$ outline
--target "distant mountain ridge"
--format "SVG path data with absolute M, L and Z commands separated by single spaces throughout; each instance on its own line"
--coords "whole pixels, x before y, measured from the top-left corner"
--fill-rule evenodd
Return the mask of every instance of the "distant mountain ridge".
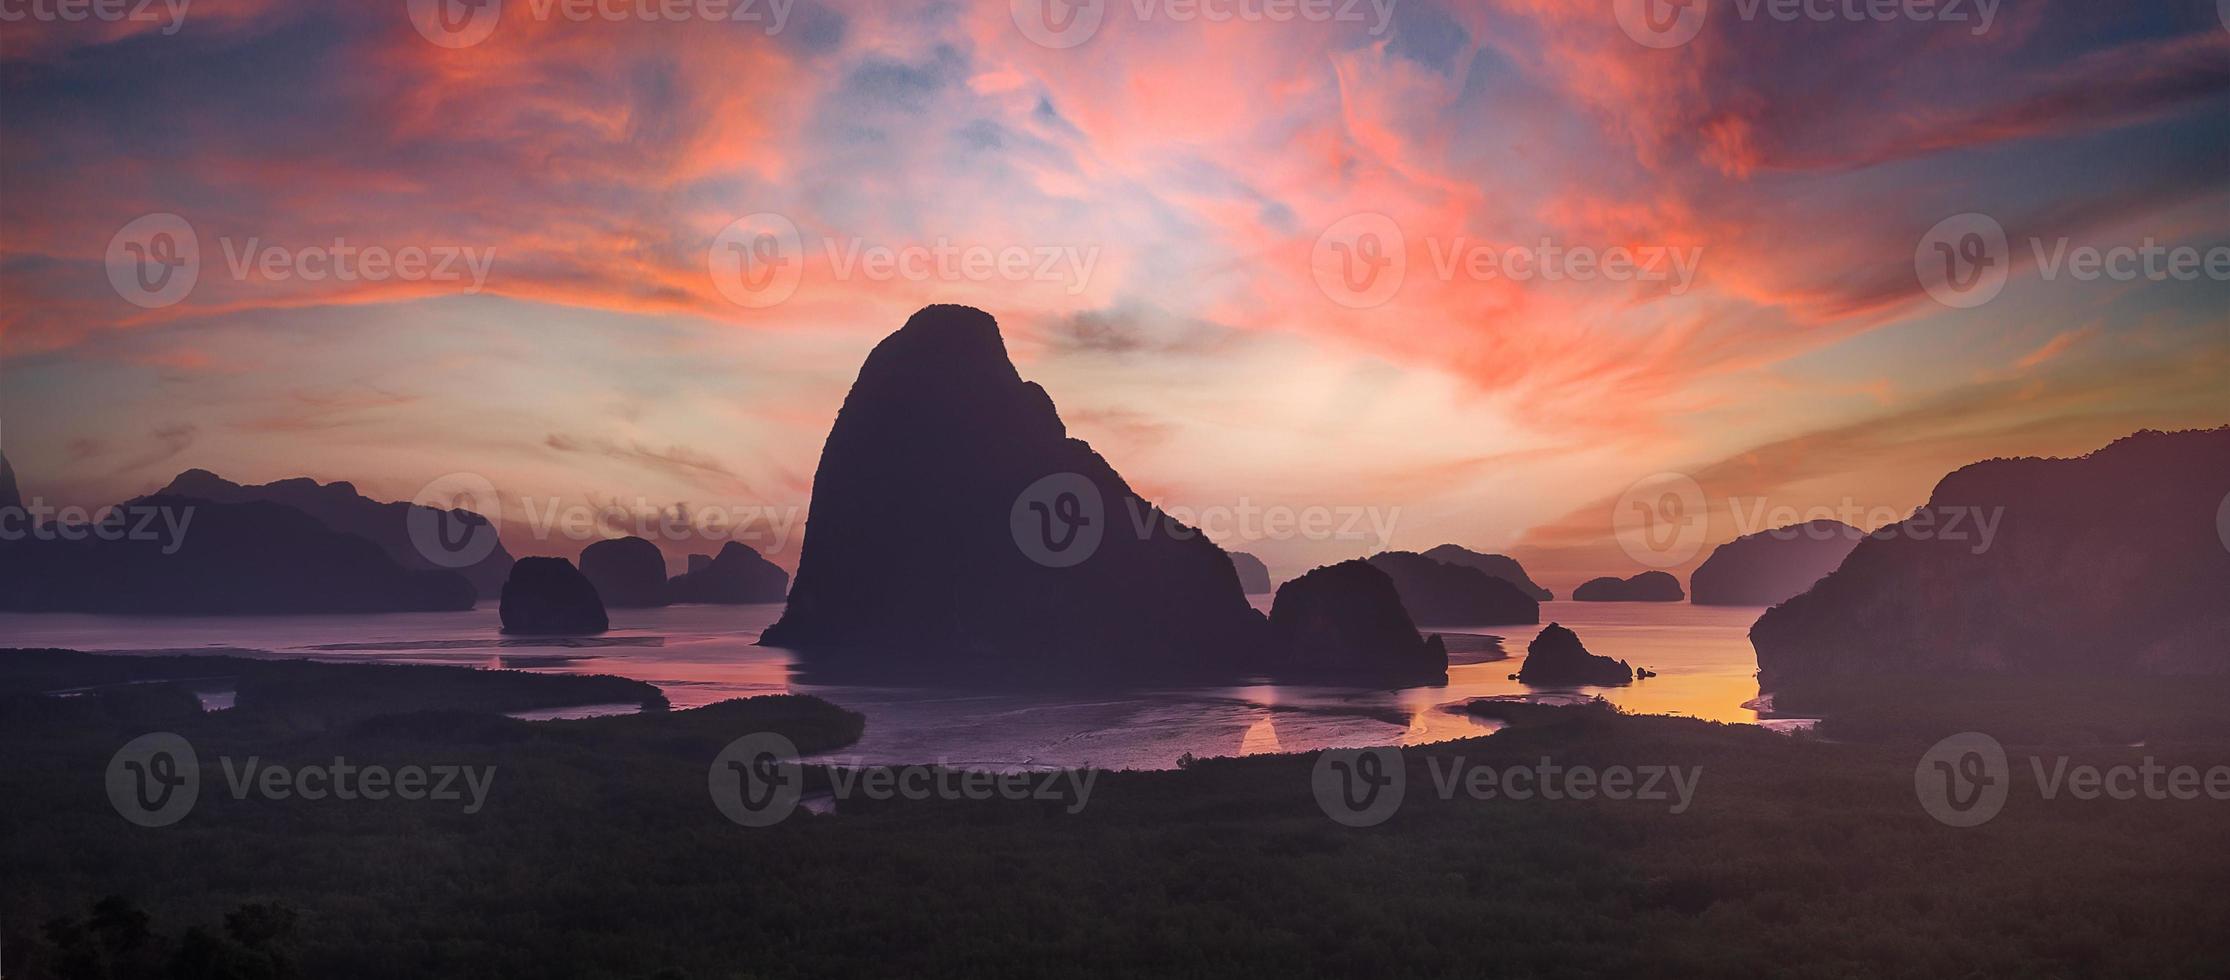
M 1368 563 L 1386 573 L 1391 579 L 1407 612 L 1416 621 L 1438 625 L 1488 626 L 1537 624 L 1540 620 L 1540 605 L 1517 585 L 1470 566 L 1443 562 L 1413 552 L 1384 552 L 1367 559 Z
M 1551 591 L 1533 582 L 1518 561 L 1505 555 L 1480 553 L 1452 544 L 1444 544 L 1423 552 L 1424 556 L 1440 562 L 1471 567 L 1515 585 L 1537 602 L 1553 601 L 1554 595 Z
M 1699 605 L 1773 606 L 1802 593 L 1839 566 L 1865 535 L 1864 531 L 1836 520 L 1818 520 L 1743 536 L 1720 546 L 1690 575 L 1690 601 Z
M 446 570 L 421 552 L 410 536 L 410 515 L 414 509 L 423 509 L 470 529 L 489 526 L 483 516 L 466 510 L 437 511 L 405 502 L 383 502 L 364 496 L 349 482 L 322 484 L 308 478 L 294 478 L 261 485 L 241 485 L 199 468 L 182 473 L 157 495 L 193 498 L 221 503 L 273 502 L 297 509 L 336 530 L 370 540 L 403 568 L 414 570 Z M 456 570 L 472 582 L 479 597 L 499 597 L 513 558 L 497 537 L 492 552 L 474 564 Z

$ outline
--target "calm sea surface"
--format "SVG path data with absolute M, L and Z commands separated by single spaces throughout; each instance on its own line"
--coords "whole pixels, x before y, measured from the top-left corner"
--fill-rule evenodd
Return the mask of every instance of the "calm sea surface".
M 1747 630 L 1761 610 L 1669 604 L 1544 603 L 1543 618 L 1573 628 L 1590 650 L 1660 672 L 1627 688 L 1529 688 L 1510 679 L 1540 627 L 1476 627 L 1430 623 L 1426 629 L 1451 635 L 1452 668 L 1446 687 L 1382 690 L 1266 685 L 1129 690 L 1105 694 L 818 685 L 793 678 L 791 653 L 753 645 L 780 606 L 694 606 L 612 611 L 612 632 L 593 640 L 526 640 L 502 637 L 492 603 L 470 612 L 350 616 L 159 618 L 0 614 L 0 646 L 300 657 L 338 661 L 460 665 L 556 672 L 616 674 L 656 684 L 676 707 L 688 708 L 730 698 L 785 692 L 813 694 L 867 715 L 865 738 L 833 758 L 864 763 L 934 763 L 998 769 L 1093 765 L 1113 769 L 1169 768 L 1186 751 L 1204 757 L 1382 744 L 1415 744 L 1490 733 L 1496 724 L 1471 719 L 1458 709 L 1469 699 L 1494 695 L 1598 693 L 1631 711 L 1755 723 L 1760 715 L 1743 705 L 1758 695 Z M 1499 637 L 1508 659 L 1486 660 L 1495 645 L 1487 636 Z

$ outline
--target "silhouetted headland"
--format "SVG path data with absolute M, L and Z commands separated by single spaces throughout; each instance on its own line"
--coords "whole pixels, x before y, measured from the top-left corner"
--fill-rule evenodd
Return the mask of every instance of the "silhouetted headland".
M 256 486 L 244 486 L 198 468 L 181 473 L 158 494 L 224 503 L 268 502 L 284 505 L 313 517 L 334 530 L 370 540 L 403 568 L 417 570 L 446 570 L 428 558 L 413 541 L 410 530 L 411 516 L 417 510 L 455 524 L 456 539 L 488 526 L 485 517 L 464 509 L 441 511 L 405 502 L 381 502 L 362 495 L 348 482 L 321 484 L 306 478 L 293 478 Z M 514 559 L 497 539 L 490 553 L 473 564 L 455 570 L 472 582 L 479 596 L 493 598 L 499 594 Z
M 221 503 L 158 494 L 134 500 L 99 525 L 49 526 L 48 531 L 0 544 L 0 608 L 16 611 L 165 615 L 214 615 L 462 610 L 472 608 L 477 598 L 471 583 L 456 572 L 411 570 L 402 567 L 371 541 L 335 530 L 297 509 L 270 502 Z
M 1911 519 L 1872 533 L 1831 573 L 1806 592 L 1767 612 L 1750 631 L 1765 686 L 1813 678 L 1866 674 L 2076 674 L 2101 671 L 2139 677 L 2230 673 L 2230 544 L 2220 523 L 2230 487 L 2230 428 L 2172 433 L 2142 431 L 2080 458 L 2017 458 L 1978 462 L 1947 475 Z

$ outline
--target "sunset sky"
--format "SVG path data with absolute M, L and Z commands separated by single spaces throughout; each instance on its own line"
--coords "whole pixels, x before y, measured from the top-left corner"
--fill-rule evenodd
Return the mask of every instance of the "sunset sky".
M 2083 276 L 2037 259 L 2087 247 L 2230 249 L 2230 3 L 2007 0 L 1989 23 L 1781 21 L 1717 1 L 1692 41 L 1654 48 L 1624 30 L 1611 0 L 1333 0 L 1327 16 L 1187 18 L 1183 2 L 1108 0 L 1088 36 L 1047 37 L 1033 0 L 972 3 L 754 1 L 730 21 L 644 19 L 635 0 L 572 18 L 561 1 L 505 0 L 485 39 L 442 32 L 436 3 L 193 0 L 180 22 L 0 22 L 0 440 L 30 497 L 93 506 L 145 492 L 196 466 L 245 483 L 305 475 L 404 500 L 445 474 L 477 473 L 497 487 L 507 527 L 554 501 L 802 514 L 828 425 L 867 350 L 925 303 L 966 302 L 997 315 L 1021 370 L 1143 494 L 1179 510 L 1371 513 L 1402 549 L 1452 543 L 1518 555 L 1560 595 L 1583 577 L 1642 569 L 1614 542 L 1613 501 L 1653 473 L 1685 473 L 1703 490 L 1720 541 L 1759 503 L 1832 517 L 1909 511 L 1950 468 L 1992 456 L 2083 453 L 2132 430 L 2230 424 L 2230 281 Z M 1995 300 L 1961 310 L 1925 291 L 1915 260 L 1938 223 L 1971 211 L 2003 225 L 2011 277 Z M 142 306 L 111 281 L 119 231 L 148 214 L 177 214 L 199 241 L 198 279 L 177 303 Z M 1449 255 L 1551 246 L 1695 257 L 1692 281 L 1472 274 Z M 771 213 L 799 232 L 773 264 L 797 279 L 734 301 L 715 275 L 723 228 Z M 458 254 L 447 278 L 304 278 L 301 255 L 334 244 Z M 1216 534 L 1284 576 L 1381 548 L 1379 540 Z M 1400 282 L 1343 291 L 1341 259 L 1377 254 L 1353 232 L 1394 229 Z M 917 261 L 940 247 L 1027 256 L 1021 273 Z M 797 539 L 751 542 L 794 566 Z M 578 550 L 509 536 L 517 554 Z M 877 267 L 878 249 L 917 258 L 909 270 Z M 274 247 L 298 273 L 250 259 Z

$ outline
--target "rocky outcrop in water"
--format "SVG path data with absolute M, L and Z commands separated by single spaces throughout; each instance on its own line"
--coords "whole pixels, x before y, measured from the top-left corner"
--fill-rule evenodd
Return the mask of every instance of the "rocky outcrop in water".
M 1678 579 L 1664 571 L 1647 571 L 1624 580 L 1613 577 L 1604 577 L 1587 581 L 1572 592 L 1572 600 L 1584 602 L 1679 602 L 1686 598 Z
M 1557 685 L 1619 686 L 1632 683 L 1636 674 L 1627 662 L 1590 653 L 1574 632 L 1553 622 L 1528 646 L 1528 655 L 1517 677 L 1523 683 L 1534 685 Z
M 2050 674 L 2187 675 L 2230 673 L 2230 449 L 2230 427 L 2203 431 L 2137 433 L 2084 457 L 1999 459 L 1969 465 L 1945 477 L 1911 519 L 1877 531 L 1858 544 L 1838 568 L 1805 592 L 1768 611 L 1750 631 L 1764 685 L 1848 675 Z
M 1046 391 L 1018 376 L 991 315 L 958 305 L 925 308 L 870 352 L 832 427 L 818 467 L 800 561 L 783 616 L 762 642 L 799 650 L 809 669 L 980 671 L 1008 680 L 1081 677 L 1154 678 L 1233 675 L 1259 662 L 1266 627 L 1247 601 L 1232 561 L 1216 545 L 1146 502 L 1087 443 L 1070 437 Z
M 1444 563 L 1474 568 L 1516 586 L 1528 596 L 1538 602 L 1553 601 L 1553 593 L 1533 582 L 1520 564 L 1514 559 L 1504 555 L 1479 553 L 1451 544 L 1444 544 L 1423 553 L 1425 557 Z
M 532 557 L 517 560 L 502 590 L 500 613 L 504 633 L 531 635 L 593 635 L 609 630 L 607 611 L 592 583 L 570 562 L 562 558 Z
M 441 511 L 404 502 L 382 502 L 361 495 L 350 482 L 320 484 L 305 477 L 246 487 L 197 468 L 181 474 L 159 494 L 222 503 L 270 502 L 286 506 L 315 518 L 333 530 L 372 541 L 402 568 L 427 571 L 454 570 L 470 580 L 481 597 L 494 597 L 500 592 L 513 560 L 486 519 L 479 514 L 460 509 Z M 470 536 L 485 535 L 493 549 L 471 564 L 455 569 L 431 559 L 412 536 L 411 525 L 415 513 L 437 537 L 463 542 Z
M 1690 602 L 1700 605 L 1773 606 L 1803 592 L 1836 568 L 1865 535 L 1863 531 L 1838 521 L 1819 520 L 1752 534 L 1721 545 L 1690 575 Z
M 581 552 L 579 570 L 595 588 L 606 608 L 644 608 L 666 605 L 670 602 L 664 556 L 655 544 L 640 537 L 630 536 L 593 542 Z
M 774 603 L 784 601 L 789 581 L 788 573 L 762 556 L 754 549 L 739 542 L 724 543 L 719 554 L 700 563 L 696 554 L 691 556 L 691 571 L 669 581 L 666 592 L 673 603 L 732 604 Z
M 1474 568 L 1437 561 L 1412 552 L 1385 552 L 1371 557 L 1367 562 L 1389 575 L 1410 617 L 1417 622 L 1440 625 L 1529 625 L 1539 623 L 1540 605 L 1517 586 Z
M 1446 682 L 1448 656 L 1440 637 L 1422 637 L 1405 609 L 1392 577 L 1367 561 L 1351 560 L 1311 571 L 1278 587 L 1270 617 L 1274 662 L 1271 669 L 1281 680 L 1429 684 Z

